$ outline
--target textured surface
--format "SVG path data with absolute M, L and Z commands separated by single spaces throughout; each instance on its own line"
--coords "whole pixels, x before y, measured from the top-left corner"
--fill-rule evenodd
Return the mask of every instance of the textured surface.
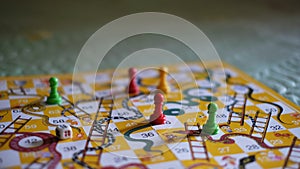
M 215 46 L 222 60 L 230 63 L 256 78 L 297 104 L 300 104 L 299 76 L 300 70 L 298 65 L 300 56 L 300 19 L 299 2 L 295 1 L 264 1 L 239 3 L 239 1 L 221 2 L 196 2 L 189 1 L 177 3 L 165 1 L 149 2 L 132 1 L 96 2 L 85 4 L 81 4 L 77 2 L 62 2 L 55 4 L 50 2 L 34 2 L 29 1 L 23 2 L 3 1 L 0 7 L 0 76 L 59 73 L 72 72 L 78 54 L 85 41 L 98 29 L 106 23 L 122 16 L 138 12 L 152 11 L 163 12 L 173 14 L 188 20 L 197 26 L 205 33 Z M 121 46 L 108 54 L 100 68 L 104 69 L 116 67 L 135 45 L 155 44 L 161 48 L 175 51 L 186 61 L 191 61 L 196 58 L 184 48 L 176 46 L 176 42 L 171 42 L 165 39 L 153 36 L 146 38 L 141 38 L 130 46 Z

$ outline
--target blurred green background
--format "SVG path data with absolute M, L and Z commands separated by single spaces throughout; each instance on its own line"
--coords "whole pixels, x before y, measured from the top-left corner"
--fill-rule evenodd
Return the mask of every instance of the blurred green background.
M 0 76 L 9 76 L 36 74 L 69 73 L 73 71 L 75 62 L 81 48 L 92 34 L 108 22 L 123 16 L 139 12 L 162 12 L 176 15 L 191 22 L 200 28 L 208 37 L 214 45 L 222 60 L 232 64 L 275 90 L 300 106 L 300 32 L 300 1 L 281 1 L 277 0 L 261 1 L 182 1 L 171 0 L 167 1 L 157 0 L 146 1 L 136 0 L 85 1 L 1 1 L 0 10 Z M 114 68 L 131 47 L 125 46 L 109 53 L 100 69 Z M 161 40 L 157 42 L 156 36 L 147 39 L 162 47 L 180 52 L 183 60 L 192 62 L 195 58 L 187 51 L 174 45 L 167 40 Z M 139 40 L 139 43 L 147 45 L 148 41 Z

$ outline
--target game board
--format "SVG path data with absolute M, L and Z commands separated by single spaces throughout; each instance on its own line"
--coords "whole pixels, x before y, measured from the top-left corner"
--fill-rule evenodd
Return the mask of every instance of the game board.
M 153 102 L 154 91 L 159 81 L 158 72 L 155 68 L 139 69 L 137 80 L 141 91 L 140 95 L 128 97 L 126 90 L 128 83 L 127 69 L 116 73 L 112 71 L 97 72 L 96 76 L 95 85 L 91 83 L 93 76 L 88 73 L 77 76 L 76 81 L 72 81 L 72 75 L 55 75 L 59 80 L 60 85 L 58 89 L 63 99 L 63 103 L 58 105 L 48 105 L 44 102 L 49 94 L 49 76 L 13 77 L 1 77 L 0 82 L 0 168 L 136 168 L 165 169 L 190 168 L 299 168 L 300 160 L 300 116 L 298 107 L 258 82 L 252 79 L 242 72 L 224 63 L 225 78 L 220 78 L 221 69 L 212 63 L 205 70 L 201 63 L 189 63 L 189 70 L 181 65 L 170 66 L 168 80 L 171 90 L 165 97 L 163 111 L 167 119 L 166 123 L 162 125 L 151 125 L 148 120 L 154 109 Z M 207 106 L 210 102 L 214 102 L 220 107 L 216 118 L 221 131 L 216 135 L 206 135 L 201 133 L 201 126 L 207 121 Z M 59 140 L 55 135 L 55 126 L 66 122 L 72 126 L 73 139 Z M 183 84 L 178 87 L 177 83 Z M 187 72 L 191 71 L 192 75 Z

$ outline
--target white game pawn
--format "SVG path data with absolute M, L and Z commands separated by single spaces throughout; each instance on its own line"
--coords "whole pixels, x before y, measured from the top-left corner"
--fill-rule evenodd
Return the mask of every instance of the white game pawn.
M 57 126 L 55 132 L 56 130 L 56 136 L 60 139 L 67 139 L 72 138 L 73 134 L 72 131 L 72 127 L 71 129 L 70 125 L 66 124 L 61 124 Z

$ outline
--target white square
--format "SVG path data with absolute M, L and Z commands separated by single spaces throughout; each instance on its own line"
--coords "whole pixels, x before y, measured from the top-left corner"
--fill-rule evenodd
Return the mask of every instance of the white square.
M 253 83 L 249 83 L 248 85 L 252 90 L 253 88 L 253 93 L 255 94 L 264 92 L 264 90 L 257 85 Z
M 12 150 L 5 150 L 0 152 L 0 158 L 2 162 L 1 165 L 1 169 L 2 167 L 4 168 L 8 168 L 14 166 L 19 166 L 21 164 L 19 154 L 19 152 Z
M 80 83 L 81 86 L 84 91 L 84 92 L 88 93 L 92 93 L 93 91 L 90 85 L 85 83 Z
M 36 95 L 37 93 L 35 88 L 24 88 L 24 92 L 25 90 L 26 94 L 31 95 Z
M 106 89 L 108 90 L 99 90 L 95 92 L 95 95 L 100 98 L 110 96 L 111 95 L 111 91 L 113 90 L 110 89 Z
M 179 113 L 179 109 L 183 110 L 185 114 L 186 113 L 191 113 L 198 112 L 200 111 L 199 106 L 188 106 L 184 104 L 188 104 L 189 103 L 184 101 L 186 100 L 184 100 L 183 99 L 182 104 L 180 102 L 176 103 L 166 103 L 165 106 L 166 106 L 168 110 L 173 109 L 175 110 L 171 112 L 173 113 L 171 114 L 178 115 L 179 115 L 180 111 Z
M 190 150 L 189 143 L 187 142 L 178 142 L 180 143 L 168 144 L 169 149 L 173 152 L 172 153 L 178 158 L 176 159 L 183 160 L 192 160 L 191 152 Z
M 178 67 L 178 70 L 182 72 L 190 72 L 188 71 L 197 72 L 203 72 L 204 70 L 205 69 L 201 66 L 196 64 L 189 64 L 187 65 L 182 65 Z
M 81 102 L 76 105 L 78 108 L 77 108 L 75 108 L 75 112 L 77 113 L 78 112 L 84 110 L 82 111 L 84 111 L 89 114 L 96 113 L 97 113 L 98 109 L 99 101 L 90 101 L 88 102 Z M 77 109 L 79 108 L 81 109 L 83 109 L 81 110 Z
M 153 145 L 153 146 L 157 146 L 165 144 L 165 143 L 157 133 L 155 130 L 148 130 L 150 131 L 141 132 L 133 134 L 130 134 L 130 138 L 135 139 L 141 140 L 140 139 L 147 141 L 147 142 L 152 141 Z M 143 149 L 146 145 L 147 144 L 146 142 L 138 141 L 134 141 L 126 140 L 129 145 L 132 149 Z
M 10 109 L 10 101 L 8 100 L 0 100 L 0 110 L 9 109 Z
M 188 81 L 192 81 L 193 79 L 188 75 L 190 74 L 184 73 L 169 73 L 168 79 L 169 81 L 174 80 L 179 84 L 179 88 L 182 82 L 183 83 L 184 83 Z M 173 89 L 172 91 L 174 91 Z
M 141 162 L 136 155 L 132 150 L 125 150 L 127 151 L 123 151 L 113 152 L 103 153 L 101 158 L 100 162 L 102 166 L 109 166 L 120 167 L 126 164 L 133 163 L 141 163 Z
M 155 94 L 150 94 L 148 95 L 141 95 L 131 98 L 130 99 L 130 100 L 134 106 L 138 106 L 149 105 L 154 105 L 154 99 L 153 101 L 154 95 Z
M 264 103 L 260 104 L 256 104 L 256 107 L 261 108 L 259 109 L 263 110 L 263 112 L 268 114 L 271 113 L 273 114 L 271 115 L 277 115 L 279 110 L 278 109 L 276 106 L 270 104 Z
M 158 75 L 158 70 L 156 69 L 146 69 L 144 70 L 143 70 L 139 72 L 138 72 L 137 76 L 139 77 L 137 78 L 143 78 L 141 79 L 145 78 L 158 77 L 159 73 Z
M 81 141 L 64 142 L 59 142 L 59 144 L 57 144 L 56 149 L 62 156 L 62 159 L 71 158 L 72 158 L 72 157 L 75 152 L 79 152 L 79 151 L 84 149 L 86 142 L 86 140 L 79 140 Z
M 82 93 L 80 89 L 77 85 L 64 85 L 63 88 L 66 95 L 77 94 L 78 94 Z
M 270 118 L 269 124 L 267 130 L 267 132 L 276 131 L 286 130 L 286 128 L 274 119 L 272 119 L 277 117 L 275 116 L 274 116 Z
M 105 73 L 98 73 L 94 76 L 95 75 L 89 75 L 85 76 L 85 80 L 88 82 L 92 83 L 93 82 L 100 83 L 109 82 L 111 79 L 109 74 Z
M 81 127 L 85 130 L 83 131 L 88 134 L 90 132 L 91 126 L 83 126 Z
M 225 95 L 218 97 L 221 102 L 226 106 L 233 104 L 235 101 L 233 97 L 228 95 Z
M 184 128 L 183 124 L 174 116 L 166 116 L 166 120 L 165 124 L 159 125 L 153 125 L 152 128 L 156 129 L 154 130 L 165 129 L 181 128 Z
M 243 151 L 248 153 L 249 152 L 253 152 L 265 150 L 265 148 L 262 148 L 259 144 L 258 145 L 256 141 L 250 138 L 241 136 L 237 136 L 233 138 L 235 140 L 235 144 L 237 144 Z
M 127 110 L 129 109 L 122 108 L 120 109 L 118 109 L 112 110 L 112 114 L 111 115 L 114 122 L 127 121 L 129 120 L 123 119 L 124 118 L 128 118 L 136 116 L 136 113 L 133 111 Z
M 0 80 L 0 91 L 7 90 L 7 84 L 6 80 Z
M 151 169 L 177 169 L 184 168 L 184 166 L 182 166 L 181 162 L 177 161 L 168 161 L 170 162 L 166 162 L 154 164 L 147 165 L 148 168 Z
M 231 88 L 233 90 L 237 93 L 239 94 L 237 95 L 242 95 L 248 93 L 249 90 L 248 87 L 241 85 L 232 85 Z
M 219 123 L 224 123 L 228 121 L 229 111 L 226 110 L 226 108 L 221 108 L 223 109 L 218 109 L 216 115 L 216 122 Z
M 40 79 L 34 79 L 33 81 L 35 89 L 36 88 L 44 88 L 49 86 L 48 82 L 44 81 L 43 81 Z
M 276 104 L 277 104 L 283 108 L 283 110 L 282 114 L 286 114 L 294 112 L 298 112 L 285 104 L 279 101 L 277 102 L 273 102 Z
M 298 138 L 300 138 L 300 128 L 299 127 L 297 128 L 287 129 L 292 133 Z

